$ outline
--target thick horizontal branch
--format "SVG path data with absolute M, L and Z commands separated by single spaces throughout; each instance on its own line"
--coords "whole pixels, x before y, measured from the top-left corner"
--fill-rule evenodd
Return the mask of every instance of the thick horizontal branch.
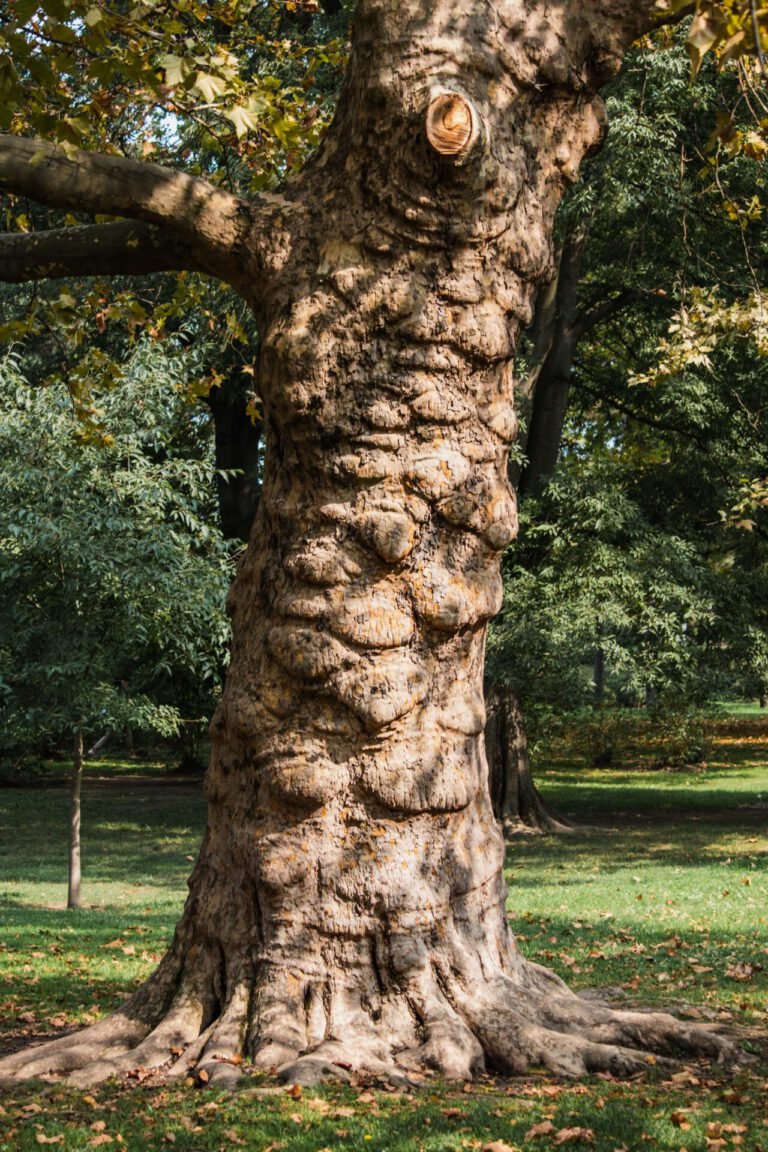
M 0 133 L 0 191 L 19 194 L 46 205 L 84 212 L 121 216 L 158 226 L 176 241 L 192 246 L 197 267 L 239 286 L 243 272 L 233 254 L 248 248 L 255 222 L 252 204 L 203 180 L 156 165 L 98 153 L 80 151 L 70 152 L 42 141 Z
M 190 247 L 171 237 L 166 236 L 158 227 L 135 221 L 122 221 L 113 223 L 57 229 L 34 233 L 0 235 L 0 282 L 19 283 L 50 278 L 113 275 L 137 275 L 167 271 L 204 271 Z

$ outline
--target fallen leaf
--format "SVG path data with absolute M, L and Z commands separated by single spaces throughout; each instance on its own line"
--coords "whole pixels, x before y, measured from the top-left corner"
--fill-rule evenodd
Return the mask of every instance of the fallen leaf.
M 326 1114 L 330 1112 L 331 1108 L 327 1101 L 320 1097 L 307 1099 L 306 1103 L 307 1107 L 322 1114 Z
M 671 1083 L 678 1085 L 688 1084 L 694 1087 L 699 1086 L 701 1082 L 699 1078 L 694 1075 L 690 1070 L 687 1069 L 680 1072 L 674 1073 L 671 1077 Z
M 739 981 L 747 981 L 752 979 L 756 969 L 751 963 L 738 963 L 727 965 L 725 974 L 728 978 Z
M 63 1143 L 64 1139 L 64 1135 L 62 1133 L 55 1136 L 47 1137 L 44 1133 L 38 1132 L 35 1135 L 36 1143 L 42 1145 Z
M 101 1133 L 89 1141 L 89 1146 L 96 1147 L 112 1143 L 114 1138 L 105 1133 Z
M 675 1111 L 670 1116 L 670 1122 L 676 1127 L 684 1131 L 690 1130 L 691 1126 L 686 1113 L 681 1111 Z
M 91 1126 L 91 1130 L 97 1133 L 105 1131 L 107 1126 L 105 1120 L 99 1120 L 94 1122 Z
M 535 1125 L 529 1129 L 525 1136 L 525 1141 L 539 1136 L 550 1135 L 556 1131 L 554 1124 L 549 1120 L 547 1120 Z
M 554 1138 L 555 1145 L 561 1145 L 570 1142 L 580 1141 L 586 1143 L 594 1143 L 595 1137 L 593 1129 L 580 1127 L 562 1128 L 557 1132 Z
M 483 1146 L 482 1152 L 515 1152 L 515 1150 L 508 1144 L 502 1141 L 497 1141 Z

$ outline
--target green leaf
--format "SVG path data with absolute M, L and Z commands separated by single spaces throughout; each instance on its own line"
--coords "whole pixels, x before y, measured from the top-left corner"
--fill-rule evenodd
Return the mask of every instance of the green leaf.
M 217 97 L 224 95 L 227 91 L 229 86 L 227 82 L 220 77 L 209 73 L 197 72 L 194 75 L 190 85 L 191 92 L 198 92 L 206 102 L 213 103 Z
M 234 127 L 238 138 L 242 138 L 252 131 L 256 131 L 259 126 L 260 120 L 259 116 L 252 111 L 239 104 L 225 110 L 226 117 L 230 120 Z

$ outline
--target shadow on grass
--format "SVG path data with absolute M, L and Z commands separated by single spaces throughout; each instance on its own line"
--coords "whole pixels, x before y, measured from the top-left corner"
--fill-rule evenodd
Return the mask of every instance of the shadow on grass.
M 84 874 L 89 882 L 166 885 L 182 883 L 190 869 L 189 856 L 197 853 L 205 822 L 205 802 L 200 786 L 116 781 L 103 789 L 97 780 L 84 783 L 82 803 L 82 845 Z M 69 798 L 64 789 L 13 789 L 0 792 L 0 883 L 58 884 L 66 879 Z M 34 850 L 31 854 L 29 840 L 34 835 Z

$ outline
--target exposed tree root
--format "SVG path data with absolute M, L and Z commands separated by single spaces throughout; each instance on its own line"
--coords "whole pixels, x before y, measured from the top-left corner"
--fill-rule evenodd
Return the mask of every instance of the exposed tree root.
M 487 1068 L 515 1076 L 539 1067 L 556 1076 L 575 1077 L 603 1071 L 623 1079 L 684 1056 L 720 1061 L 737 1059 L 738 1049 L 710 1028 L 691 1024 L 664 1013 L 617 1010 L 578 997 L 549 971 L 521 961 L 514 975 L 497 975 L 482 986 L 468 986 L 454 966 L 450 972 L 434 956 L 430 965 L 410 975 L 373 1005 L 350 986 L 305 987 L 303 996 L 286 998 L 290 978 L 259 987 L 241 978 L 215 1020 L 207 1018 L 205 997 L 190 994 L 187 979 L 172 997 L 158 995 L 158 989 L 145 984 L 124 1008 L 86 1030 L 0 1059 L 0 1081 L 32 1078 L 61 1079 L 80 1087 L 90 1087 L 114 1075 L 158 1073 L 167 1080 L 193 1076 L 201 1083 L 232 1086 L 242 1074 L 243 1059 L 276 1074 L 282 1082 L 309 1085 L 332 1079 L 345 1081 L 358 1074 L 404 1085 L 428 1067 L 449 1079 L 469 1080 Z M 147 1020 L 150 1003 L 157 1017 Z

